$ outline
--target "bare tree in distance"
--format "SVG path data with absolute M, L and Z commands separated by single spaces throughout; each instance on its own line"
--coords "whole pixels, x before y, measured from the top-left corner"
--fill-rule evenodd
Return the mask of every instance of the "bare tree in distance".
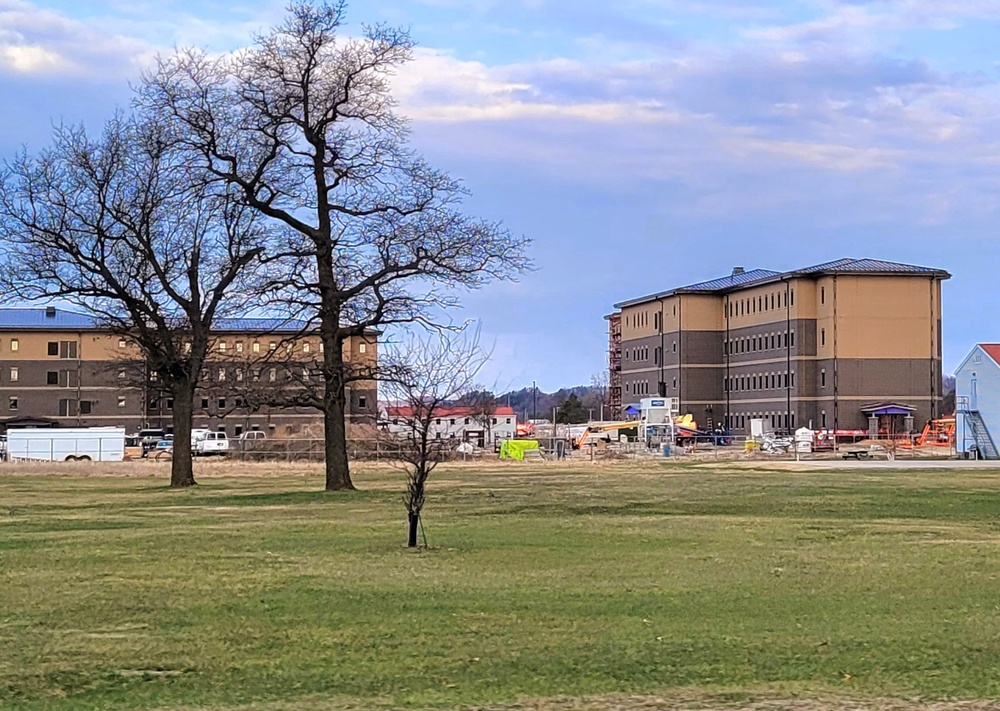
M 194 396 L 211 346 L 213 320 L 238 305 L 244 308 L 258 291 L 268 231 L 257 213 L 232 200 L 223 186 L 210 186 L 193 179 L 190 167 L 173 148 L 173 135 L 162 125 L 141 117 L 118 116 L 108 122 L 99 137 L 90 136 L 81 128 L 58 128 L 52 146 L 33 157 L 23 153 L 5 164 L 0 174 L 0 285 L 7 300 L 62 300 L 96 316 L 97 322 L 128 343 L 128 356 L 141 372 L 151 374 L 173 399 L 172 422 L 176 446 L 172 462 L 171 487 L 194 485 L 190 440 Z
M 489 359 L 490 353 L 481 349 L 478 331 L 453 333 L 427 334 L 421 337 L 413 335 L 390 347 L 383 355 L 393 372 L 392 377 L 382 380 L 382 390 L 387 401 L 408 411 L 409 416 L 398 418 L 402 430 L 394 439 L 401 444 L 401 460 L 406 471 L 407 485 L 404 501 L 408 517 L 407 547 L 416 547 L 426 492 L 427 481 L 438 464 L 449 455 L 456 442 L 437 438 L 433 427 L 444 409 L 455 404 L 461 395 L 473 388 L 478 374 Z
M 294 0 L 283 23 L 257 38 L 253 47 L 235 55 L 214 58 L 202 51 L 182 50 L 162 59 L 144 78 L 137 101 L 172 123 L 209 177 L 232 187 L 246 206 L 282 226 L 288 238 L 278 256 L 288 260 L 287 279 L 275 285 L 283 291 L 287 308 L 315 322 L 325 347 L 320 369 L 320 382 L 310 402 L 324 414 L 327 490 L 352 489 L 346 446 L 347 386 L 371 375 L 357 372 L 344 355 L 344 343 L 373 329 L 402 324 L 442 325 L 440 316 L 456 305 L 458 293 L 498 280 L 513 279 L 531 265 L 524 254 L 529 240 L 514 235 L 497 223 L 466 216 L 461 210 L 466 191 L 460 182 L 429 166 L 409 148 L 407 122 L 396 113 L 389 83 L 394 71 L 412 58 L 413 43 L 405 31 L 380 25 L 363 27 L 357 38 L 340 38 L 345 3 Z

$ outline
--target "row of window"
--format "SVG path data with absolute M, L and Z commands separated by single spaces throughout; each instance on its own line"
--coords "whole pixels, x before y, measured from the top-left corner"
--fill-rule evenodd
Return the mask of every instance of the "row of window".
M 733 376 L 724 379 L 723 383 L 725 392 L 736 392 L 795 388 L 795 373 L 793 371 L 780 373 L 756 374 Z
M 94 401 L 88 400 L 82 400 L 78 401 L 69 399 L 60 399 L 58 405 L 58 415 L 62 417 L 91 414 L 93 409 Z M 19 396 L 9 396 L 8 401 L 8 409 L 12 411 L 19 411 Z M 117 407 L 122 408 L 127 407 L 127 400 L 125 396 L 117 396 Z
M 793 348 L 795 347 L 795 331 L 791 330 L 733 339 L 729 339 L 724 342 L 724 355 L 733 355 L 760 352 L 771 350 Z
M 243 353 L 245 345 L 243 341 L 237 341 L 232 344 L 233 348 L 236 353 Z M 219 341 L 217 345 L 218 351 L 224 353 L 229 351 L 229 343 L 226 341 Z M 260 353 L 262 349 L 262 344 L 258 341 L 254 341 L 250 344 L 252 353 Z M 312 345 L 308 342 L 301 343 L 301 353 L 308 353 L 312 352 Z M 271 340 L 268 344 L 268 351 L 276 351 L 278 348 L 278 342 Z M 367 344 L 361 341 L 358 345 L 358 353 L 366 353 L 367 349 Z M 286 342 L 285 349 L 288 354 L 294 351 L 294 344 Z M 118 345 L 120 349 L 126 348 L 128 344 L 127 339 L 120 339 Z M 321 341 L 318 345 L 320 354 L 324 352 L 324 345 Z M 191 343 L 184 343 L 186 353 L 190 351 L 191 347 Z M 11 348 L 16 351 L 16 346 Z
M 754 297 L 732 300 L 728 300 L 724 308 L 724 312 L 727 317 L 736 317 L 794 306 L 794 289 L 789 289 L 787 298 L 783 289 Z
M 729 414 L 726 419 L 726 425 L 728 429 L 744 429 L 748 428 L 752 419 L 762 419 L 766 421 L 770 421 L 771 428 L 783 428 L 787 430 L 792 430 L 795 426 L 795 413 L 777 413 L 772 412 L 768 413 Z
M 449 425 L 453 426 L 457 424 L 457 418 L 450 418 L 448 421 Z M 393 425 L 399 425 L 401 421 L 398 418 L 390 420 Z M 442 425 L 443 419 L 441 418 L 435 418 L 435 425 Z M 471 418 L 464 418 L 464 425 L 469 425 L 472 423 Z M 498 417 L 492 417 L 492 424 L 495 425 L 499 424 Z M 504 419 L 506 424 L 512 424 L 512 418 L 508 417 Z M 364 407 L 363 400 L 364 402 L 364 397 L 360 397 L 362 402 L 361 407 Z

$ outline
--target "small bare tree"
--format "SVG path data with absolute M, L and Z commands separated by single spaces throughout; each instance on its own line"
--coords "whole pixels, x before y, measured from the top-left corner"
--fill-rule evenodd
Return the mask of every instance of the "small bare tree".
M 404 501 L 408 516 L 407 546 L 416 548 L 421 514 L 425 502 L 426 484 L 435 467 L 450 454 L 449 450 L 456 443 L 440 437 L 433 426 L 443 411 L 450 406 L 474 384 L 477 375 L 489 359 L 489 354 L 480 347 L 478 332 L 431 334 L 423 337 L 413 336 L 389 348 L 384 357 L 392 375 L 381 382 L 384 396 L 397 407 L 399 426 L 395 438 L 400 445 L 401 459 L 406 472 L 407 486 Z
M 125 350 L 143 377 L 155 377 L 157 383 L 173 400 L 172 420 L 176 445 L 172 462 L 171 487 L 194 485 L 190 441 L 194 395 L 212 345 L 212 323 L 229 310 L 247 308 L 258 294 L 267 232 L 259 215 L 235 201 L 224 187 L 204 183 L 176 146 L 175 137 L 164 124 L 140 114 L 132 117 L 118 116 L 108 122 L 99 138 L 73 127 L 57 130 L 53 146 L 34 157 L 22 154 L 0 168 L 0 244 L 3 260 L 0 269 L 0 288 L 7 300 L 63 300 L 93 314 L 104 327 L 136 347 Z
M 276 256 L 289 260 L 284 279 L 274 285 L 284 291 L 287 308 L 314 322 L 324 346 L 317 386 L 302 391 L 302 404 L 318 408 L 324 414 L 326 489 L 351 489 L 346 442 L 347 392 L 354 382 L 371 380 L 371 374 L 345 357 L 345 345 L 350 339 L 398 324 L 430 323 L 457 303 L 457 294 L 497 280 L 513 279 L 530 265 L 524 254 L 529 241 L 493 222 L 464 215 L 461 203 L 467 192 L 459 181 L 431 167 L 409 147 L 407 123 L 395 110 L 389 81 L 396 69 L 411 59 L 413 43 L 405 31 L 383 26 L 364 27 L 354 38 L 342 38 L 344 2 L 292 0 L 285 22 L 257 38 L 253 47 L 234 55 L 215 57 L 187 49 L 165 58 L 144 78 L 139 103 L 171 123 L 206 174 L 238 193 L 241 203 L 281 227 L 285 238 Z

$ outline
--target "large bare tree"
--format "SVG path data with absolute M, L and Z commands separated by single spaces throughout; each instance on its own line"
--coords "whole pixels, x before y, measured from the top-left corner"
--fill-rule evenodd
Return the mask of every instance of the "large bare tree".
M 175 150 L 174 137 L 167 126 L 140 116 L 118 116 L 107 123 L 101 136 L 91 136 L 81 128 L 58 128 L 52 146 L 34 156 L 23 154 L 6 163 L 0 175 L 0 244 L 3 256 L 0 279 L 5 298 L 19 300 L 62 300 L 95 315 L 99 323 L 135 347 L 130 349 L 141 364 L 137 371 L 152 376 L 173 400 L 172 420 L 175 443 L 170 486 L 183 487 L 194 484 L 190 440 L 194 395 L 211 347 L 213 321 L 236 304 L 244 308 L 259 289 L 253 282 L 263 277 L 260 268 L 268 235 L 258 214 L 230 198 L 225 188 L 200 181 L 183 154 Z
M 427 481 L 438 464 L 450 456 L 457 442 L 442 437 L 435 430 L 435 423 L 450 406 L 473 387 L 477 376 L 489 358 L 490 353 L 480 348 L 479 332 L 464 331 L 459 333 L 446 333 L 421 337 L 411 336 L 389 347 L 384 356 L 393 374 L 384 379 L 382 385 L 383 394 L 390 406 L 396 408 L 398 425 L 393 438 L 394 443 L 399 446 L 400 458 L 407 475 L 405 501 L 408 517 L 408 547 L 417 547 L 421 515 L 425 501 Z
M 370 379 L 373 373 L 354 368 L 343 347 L 351 337 L 396 324 L 433 323 L 457 302 L 457 294 L 497 279 L 510 279 L 529 266 L 524 254 L 528 242 L 495 223 L 470 217 L 461 212 L 465 190 L 459 182 L 430 166 L 409 148 L 407 122 L 395 112 L 389 84 L 394 71 L 411 58 L 413 43 L 406 32 L 382 26 L 363 27 L 355 38 L 342 38 L 343 2 L 291 2 L 285 22 L 258 38 L 252 48 L 231 56 L 216 57 L 188 49 L 164 58 L 144 78 L 139 100 L 143 106 L 170 121 L 209 175 L 237 191 L 243 204 L 281 225 L 288 235 L 281 255 L 289 261 L 283 288 L 293 313 L 314 320 L 324 345 L 319 387 L 311 389 L 312 403 L 325 414 L 326 489 L 353 488 L 348 466 L 345 427 L 348 413 L 347 390 L 352 382 Z

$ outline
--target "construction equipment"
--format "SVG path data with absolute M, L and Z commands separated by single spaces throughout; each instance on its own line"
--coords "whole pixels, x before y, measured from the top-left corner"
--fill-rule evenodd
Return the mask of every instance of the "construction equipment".
M 602 425 L 588 426 L 573 444 L 574 448 L 578 449 L 583 447 L 586 443 L 591 434 L 594 434 L 629 428 L 637 427 L 642 423 L 639 421 L 629 421 L 627 422 L 619 422 Z
M 929 421 L 925 426 L 921 434 L 915 442 L 916 446 L 935 446 L 950 447 L 955 441 L 956 418 L 954 416 Z

